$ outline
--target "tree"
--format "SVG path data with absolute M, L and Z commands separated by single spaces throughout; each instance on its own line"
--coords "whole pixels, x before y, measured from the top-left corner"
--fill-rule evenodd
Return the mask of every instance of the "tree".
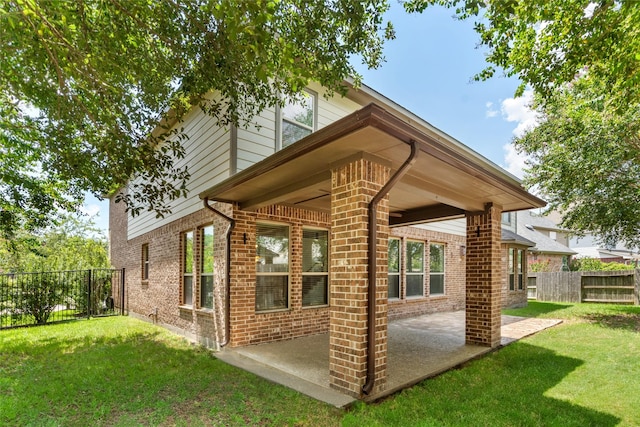
M 74 216 L 64 217 L 59 225 L 38 233 L 29 233 L 21 232 L 12 240 L 0 240 L 0 273 L 31 272 L 95 269 L 110 267 L 108 256 L 108 246 L 106 238 L 96 229 L 92 219 Z
M 486 59 L 489 65 L 474 77 L 478 80 L 489 78 L 500 68 L 509 76 L 518 76 L 522 82 L 518 94 L 522 93 L 526 85 L 530 85 L 538 95 L 545 99 L 553 95 L 554 91 L 565 83 L 572 82 L 577 76 L 587 72 L 595 79 L 602 81 L 611 101 L 623 110 L 626 105 L 640 102 L 640 2 L 627 0 L 565 0 L 531 1 L 506 0 L 500 1 L 476 0 L 411 0 L 404 4 L 409 12 L 423 12 L 428 6 L 439 5 L 455 9 L 456 16 L 461 19 L 476 18 L 475 29 L 480 37 L 480 44 L 488 50 Z
M 591 78 L 581 78 L 571 85 L 557 91 L 543 103 L 537 103 L 541 121 L 539 125 L 514 141 L 517 149 L 527 154 L 530 160 L 525 183 L 536 188 L 549 203 L 549 209 L 556 209 L 563 213 L 562 226 L 580 233 L 594 233 L 607 245 L 615 246 L 616 242 L 623 242 L 630 247 L 640 247 L 640 104 L 631 105 L 621 113 L 607 103 L 603 94 L 604 84 Z
M 522 81 L 517 94 L 521 94 L 527 84 L 533 88 L 542 123 L 522 138 L 515 140 L 516 148 L 532 158 L 525 183 L 536 187 L 549 202 L 549 209 L 560 209 L 563 214 L 563 226 L 579 232 L 594 232 L 608 245 L 619 240 L 632 247 L 640 244 L 640 191 L 638 185 L 640 174 L 640 2 L 608 0 L 493 1 L 479 0 L 412 0 L 406 3 L 407 10 L 421 12 L 433 4 L 453 8 L 460 19 L 474 18 L 481 45 L 487 49 L 487 67 L 475 76 L 476 81 L 491 78 L 499 67 L 509 76 L 517 76 Z
M 189 171 L 175 166 L 173 160 L 184 155 L 180 121 L 192 106 L 198 106 L 224 126 L 244 122 L 266 107 L 282 102 L 283 96 L 294 97 L 313 79 L 333 91 L 344 92 L 343 80 L 356 72 L 349 60 L 356 54 L 370 67 L 381 65 L 383 41 L 394 36 L 390 24 L 385 27 L 382 15 L 388 7 L 388 0 L 347 0 L 311 2 L 300 0 L 186 0 L 182 1 L 112 0 L 85 0 L 67 1 L 9 0 L 0 5 L 0 178 L 0 190 L 5 198 L 0 203 L 0 229 L 7 237 L 23 223 L 34 228 L 44 225 L 58 209 L 73 209 L 85 190 L 99 196 L 112 193 L 137 175 L 145 184 L 132 182 L 122 200 L 134 215 L 147 208 L 162 216 L 168 212 L 168 202 L 185 194 Z

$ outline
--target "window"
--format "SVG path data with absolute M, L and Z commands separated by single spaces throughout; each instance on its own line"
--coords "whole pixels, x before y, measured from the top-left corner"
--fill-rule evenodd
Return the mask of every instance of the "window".
M 289 100 L 285 101 L 285 105 L 280 110 L 281 121 L 280 124 L 280 148 L 284 148 L 309 135 L 316 130 L 316 95 L 305 90 L 303 99 L 296 102 Z
M 302 252 L 302 303 L 303 307 L 326 305 L 328 304 L 328 231 L 324 230 L 303 229 Z
M 214 231 L 213 224 L 200 229 L 200 245 L 201 249 L 200 254 L 200 265 L 201 269 L 200 280 L 200 307 L 212 309 L 213 305 L 214 273 Z
M 502 224 L 511 226 L 511 212 L 503 212 L 501 216 L 501 220 Z
M 400 298 L 400 245 L 401 241 L 398 239 L 394 239 L 390 238 L 388 242 L 388 298 Z
M 142 275 L 142 280 L 147 281 L 149 278 L 149 245 L 147 244 L 143 244 L 142 247 L 142 253 L 141 257 L 142 261 L 141 269 Z
M 430 295 L 441 295 L 445 293 L 445 244 L 433 243 L 430 246 L 430 287 L 429 291 Z
M 289 227 L 285 225 L 267 224 L 257 224 L 256 229 L 256 286 L 255 307 L 256 311 L 262 311 L 284 309 L 288 308 L 289 264 Z
M 424 295 L 424 242 L 407 241 L 406 248 L 406 295 L 407 297 Z
M 509 248 L 508 251 L 508 263 L 507 267 L 509 274 L 509 290 L 515 290 L 515 248 Z
M 516 270 L 517 276 L 518 290 L 522 290 L 524 289 L 523 266 L 523 260 L 524 250 L 518 248 L 517 253 L 517 259 Z
M 182 304 L 187 305 L 193 305 L 193 290 L 194 254 L 193 250 L 194 242 L 194 235 L 193 230 L 189 232 L 183 233 L 182 240 L 182 246 L 183 250 L 182 257 L 183 272 L 182 287 Z
M 518 290 L 523 290 L 524 288 L 523 265 L 524 251 L 523 249 L 509 248 L 508 259 L 509 285 L 509 290 L 513 291 Z

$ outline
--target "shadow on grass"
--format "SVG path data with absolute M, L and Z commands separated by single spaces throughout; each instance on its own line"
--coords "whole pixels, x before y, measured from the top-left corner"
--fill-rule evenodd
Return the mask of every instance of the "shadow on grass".
M 546 317 L 550 313 L 556 312 L 568 309 L 572 307 L 572 304 L 553 303 L 548 302 L 528 301 L 527 306 L 515 309 L 507 309 L 503 310 L 504 314 L 527 317 Z
M 154 327 L 125 320 L 108 323 L 110 328 L 122 330 L 89 329 L 103 320 L 92 320 L 64 333 L 69 324 L 17 331 L 0 331 L 0 386 L 0 425 L 124 425 L 256 425 L 289 424 L 295 417 L 282 405 L 283 399 L 296 414 L 303 412 L 301 408 L 315 403 L 290 390 L 269 383 L 219 361 L 209 351 L 188 345 L 181 340 Z M 329 417 L 328 410 L 321 407 L 315 409 L 318 417 Z
M 472 425 L 509 426 L 616 426 L 621 420 L 615 416 L 552 397 L 551 389 L 561 382 L 583 362 L 577 359 L 559 355 L 552 351 L 525 343 L 518 342 L 473 362 L 462 368 L 423 382 L 416 386 L 377 404 L 369 405 L 358 405 L 342 420 L 345 426 L 377 425 L 394 426 L 408 425 L 443 426 Z
M 580 316 L 584 319 L 592 323 L 598 324 L 600 326 L 611 329 L 619 329 L 629 331 L 640 332 L 640 313 L 621 313 L 617 314 L 597 313 L 592 313 Z

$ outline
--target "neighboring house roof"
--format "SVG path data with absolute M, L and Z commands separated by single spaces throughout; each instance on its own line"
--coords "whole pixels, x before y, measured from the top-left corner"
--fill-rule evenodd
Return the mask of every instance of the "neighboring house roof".
M 527 239 L 535 242 L 535 246 L 529 249 L 530 252 L 565 255 L 573 255 L 577 253 L 566 246 L 561 244 L 547 236 L 535 230 L 535 227 L 520 221 L 520 217 L 518 217 L 517 229 L 517 233 Z
M 413 166 L 389 192 L 390 226 L 408 225 L 429 221 L 464 217 L 467 212 L 484 211 L 486 203 L 494 203 L 509 211 L 545 206 L 545 202 L 524 190 L 519 180 L 452 138 L 432 127 L 423 121 L 415 122 L 375 104 L 369 105 L 325 127 L 200 193 L 200 198 L 226 202 L 236 202 L 242 210 L 254 210 L 274 204 L 288 204 L 307 209 L 330 211 L 331 189 L 331 170 L 341 163 L 361 158 L 388 165 L 392 171 L 398 170 L 408 157 L 411 143 L 415 142 L 419 154 Z
M 502 242 L 530 247 L 534 247 L 536 244 L 532 241 L 525 238 L 512 231 L 502 228 Z
M 591 258 L 600 259 L 621 258 L 627 260 L 636 260 L 640 259 L 640 255 L 627 250 L 610 250 L 597 247 L 583 247 L 574 249 L 577 253 L 577 258 Z
M 533 226 L 536 229 L 542 229 L 554 231 L 566 232 L 567 230 L 557 225 L 553 220 L 546 216 L 536 214 L 530 211 L 521 211 L 517 213 L 517 220 L 520 225 L 520 223 Z

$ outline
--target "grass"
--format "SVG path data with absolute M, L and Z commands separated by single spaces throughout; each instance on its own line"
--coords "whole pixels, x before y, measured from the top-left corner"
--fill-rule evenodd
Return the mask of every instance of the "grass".
M 23 426 L 101 426 L 170 425 L 187 426 L 210 425 L 274 425 L 319 426 L 338 425 L 341 412 L 282 386 L 275 385 L 217 360 L 210 352 L 190 344 L 159 327 L 127 317 L 111 317 L 38 327 L 0 331 L 0 425 Z
M 640 307 L 585 304 L 571 305 L 532 302 L 526 309 L 508 310 L 507 314 L 564 319 L 563 324 L 506 347 L 466 366 L 426 381 L 376 404 L 359 404 L 348 411 L 341 411 L 222 363 L 209 352 L 191 345 L 158 327 L 126 317 L 103 318 L 34 328 L 0 331 L 0 425 L 68 426 L 105 425 L 191 425 L 394 426 L 635 426 L 640 425 Z
M 508 346 L 466 366 L 422 383 L 378 404 L 358 406 L 343 418 L 343 425 L 348 426 L 560 426 L 640 426 L 640 333 L 640 307 L 588 304 L 569 305 L 531 302 L 527 308 L 505 311 L 505 314 L 564 319 L 563 324 Z

